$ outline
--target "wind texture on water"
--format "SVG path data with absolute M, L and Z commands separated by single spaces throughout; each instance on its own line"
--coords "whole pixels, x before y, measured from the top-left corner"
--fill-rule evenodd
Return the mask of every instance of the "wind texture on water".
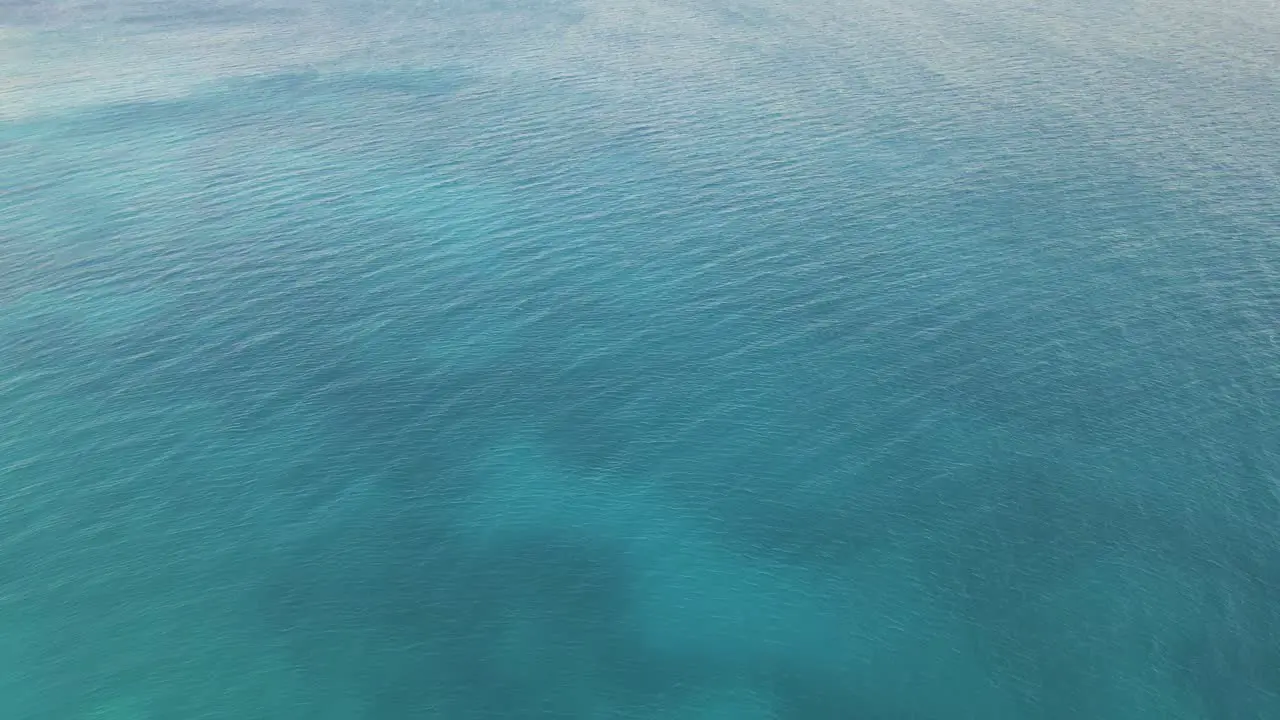
M 651 720 L 1260 719 L 1280 717 L 1280 146 L 1276 8 L 1250 0 L 1205 7 L 1101 3 L 765 1 L 279 3 L 0 3 L 0 716 L 22 720 L 620 718 Z

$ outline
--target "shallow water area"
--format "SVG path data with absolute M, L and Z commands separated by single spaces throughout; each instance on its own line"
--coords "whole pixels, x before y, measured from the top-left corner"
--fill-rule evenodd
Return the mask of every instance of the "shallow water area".
M 1273 48 L 1280 12 L 1260 0 L 1206 6 L 1085 3 L 883 2 L 524 0 L 416 3 L 88 3 L 0 2 L 0 156 L 0 716 L 17 720 L 623 718 L 639 720 L 1257 719 L 1280 716 L 1280 206 L 1280 71 Z

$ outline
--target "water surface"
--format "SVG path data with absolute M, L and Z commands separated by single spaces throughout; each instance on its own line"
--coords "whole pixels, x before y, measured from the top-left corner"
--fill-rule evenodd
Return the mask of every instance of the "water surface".
M 1280 717 L 1280 64 L 1280 12 L 1262 0 L 1179 3 L 718 0 L 165 3 L 0 2 L 0 715 L 18 720 L 376 720 L 514 718 L 697 720 L 1250 720 Z

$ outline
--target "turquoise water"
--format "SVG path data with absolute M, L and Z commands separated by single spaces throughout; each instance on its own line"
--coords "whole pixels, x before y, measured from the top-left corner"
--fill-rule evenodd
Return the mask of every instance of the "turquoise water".
M 676 720 L 1263 720 L 1280 717 L 1280 117 L 1280 12 L 1261 0 L 1185 3 L 701 0 L 185 4 L 0 2 L 0 717 L 18 720 L 383 720 L 517 718 Z

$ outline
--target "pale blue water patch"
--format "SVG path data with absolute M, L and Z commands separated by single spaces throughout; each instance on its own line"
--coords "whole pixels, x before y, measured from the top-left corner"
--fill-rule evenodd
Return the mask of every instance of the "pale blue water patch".
M 642 719 L 1049 718 L 1250 720 L 1280 716 L 1280 268 L 1277 128 L 1237 105 L 1280 106 L 1275 82 L 1242 70 L 1254 36 L 1167 64 L 1142 58 L 1170 29 L 1133 30 L 1130 10 L 1098 9 L 1116 37 L 1078 19 L 1086 10 L 867 5 L 854 23 L 851 7 L 690 2 L 626 7 L 589 2 L 414 6 L 167 10 L 139 6 L 112 20 L 83 13 L 110 34 L 253 33 L 292 17 L 316 54 L 338 41 L 319 29 L 343 19 L 364 52 L 241 78 L 214 77 L 167 100 L 139 99 L 21 118 L 0 127 L 0 715 L 26 720 L 216 718 L 631 718 Z M 70 10 L 25 8 L 22 22 L 57 24 Z M 1183 7 L 1193 37 L 1206 20 Z

